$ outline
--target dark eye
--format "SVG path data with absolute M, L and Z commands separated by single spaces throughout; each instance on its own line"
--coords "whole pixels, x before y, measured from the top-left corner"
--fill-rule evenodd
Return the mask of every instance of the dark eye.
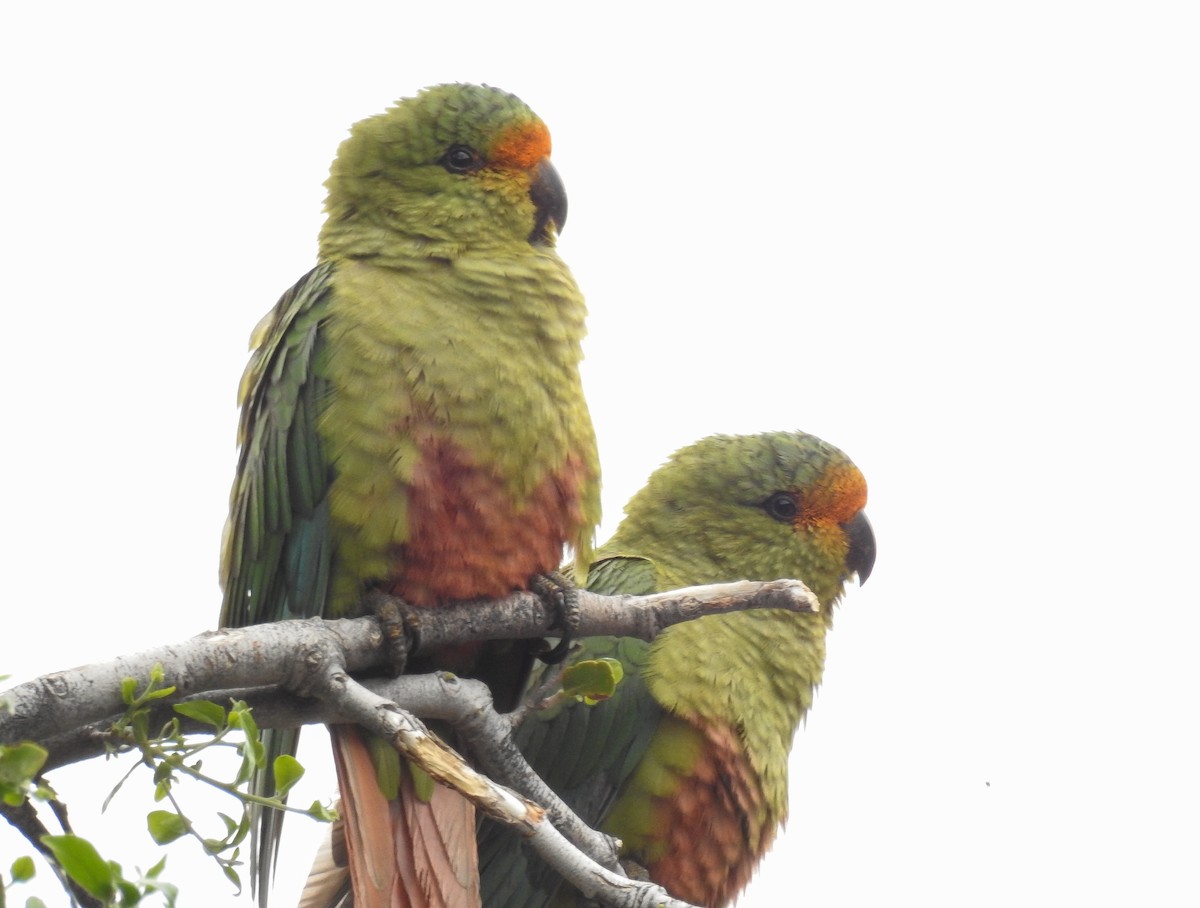
M 798 511 L 796 502 L 792 494 L 784 491 L 778 491 L 773 493 L 763 502 L 762 506 L 769 516 L 781 522 L 791 522 L 796 518 Z
M 480 156 L 475 150 L 467 146 L 457 144 L 450 147 L 443 156 L 440 161 L 447 171 L 454 173 L 466 173 L 478 169 L 482 163 Z

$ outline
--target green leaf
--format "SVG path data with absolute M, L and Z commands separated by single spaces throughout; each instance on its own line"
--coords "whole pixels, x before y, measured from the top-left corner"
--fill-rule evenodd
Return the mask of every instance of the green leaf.
M 605 700 L 612 696 L 623 677 L 623 667 L 618 660 L 610 658 L 603 658 L 592 660 L 583 660 L 574 664 L 563 672 L 563 691 L 566 696 L 579 698 L 592 703 Z
M 227 864 L 222 866 L 225 875 L 238 889 L 238 895 L 241 891 L 241 885 L 240 876 L 232 866 Z
M 153 880 L 157 878 L 165 867 L 167 859 L 165 855 L 160 861 L 147 871 L 145 875 L 148 879 Z
M 282 797 L 303 777 L 305 770 L 301 763 L 294 757 L 288 754 L 281 754 L 274 759 L 273 768 L 276 788 L 275 797 Z
M 217 728 L 221 728 L 225 725 L 226 717 L 226 712 L 224 708 L 214 702 L 203 700 L 174 704 L 174 710 L 181 715 Z
M 376 771 L 376 780 L 380 790 L 388 801 L 394 800 L 398 797 L 402 770 L 402 760 L 390 743 L 379 737 L 372 735 L 366 738 L 367 748 Z M 423 797 L 418 787 L 418 796 L 428 802 L 428 796 Z M 431 794 L 433 784 L 431 780 L 429 790 Z
M 248 738 L 257 736 L 258 732 L 257 726 L 252 716 L 251 708 L 243 703 L 238 703 L 229 711 L 228 722 L 231 727 L 244 729 Z
M 248 835 L 251 827 L 250 814 L 247 810 L 240 822 L 235 822 L 228 816 L 222 813 L 217 814 L 226 826 L 226 835 L 224 839 L 209 838 L 204 840 L 204 847 L 211 854 L 217 854 L 230 848 L 234 848 L 244 841 Z
M 21 856 L 14 861 L 11 867 L 11 875 L 14 882 L 23 882 L 33 878 L 36 872 L 36 868 L 32 857 L 28 856 Z
M 307 810 L 307 814 L 314 819 L 325 822 L 333 822 L 340 818 L 337 811 L 322 804 L 318 801 L 314 801 Z
M 0 784 L 23 786 L 36 776 L 48 757 L 48 750 L 35 743 L 26 741 L 15 745 L 0 746 Z
M 136 884 L 122 878 L 118 880 L 117 886 L 119 891 L 119 904 L 122 906 L 133 906 L 139 904 L 142 898 L 142 893 L 139 889 Z
M 47 908 L 44 902 L 38 897 L 31 897 L 27 899 L 25 908 Z
M 89 841 L 74 835 L 42 835 L 41 840 L 50 850 L 61 868 L 90 894 L 105 902 L 111 901 L 115 895 L 115 881 L 112 867 L 100 857 L 94 846 Z
M 146 895 L 153 893 L 159 893 L 164 897 L 166 908 L 174 908 L 178 894 L 178 888 L 173 884 L 157 881 L 152 878 L 148 877 L 138 882 L 144 886 Z
M 134 701 L 137 688 L 137 680 L 132 677 L 123 677 L 120 688 L 122 700 L 126 705 L 131 705 Z
M 431 776 L 421 767 L 415 763 L 406 761 L 405 764 L 413 781 L 413 788 L 418 798 L 422 801 L 428 803 L 432 797 L 436 784 Z
M 143 696 L 143 700 L 152 700 L 161 699 L 169 697 L 175 693 L 177 687 L 169 685 L 164 687 L 153 690 L 148 690 Z
M 229 839 L 230 845 L 239 845 L 249 834 L 251 826 L 250 818 L 251 814 L 247 812 L 243 814 L 242 821 L 238 824 L 236 832 Z
M 130 733 L 135 741 L 144 742 L 149 738 L 148 725 L 148 712 L 142 708 L 135 708 L 134 713 L 130 716 L 128 725 Z
M 34 798 L 41 801 L 59 800 L 56 793 L 43 779 L 37 784 L 33 794 Z
M 188 832 L 187 824 L 179 815 L 170 811 L 156 810 L 147 814 L 148 828 L 151 836 L 157 844 L 164 845 L 176 840 Z

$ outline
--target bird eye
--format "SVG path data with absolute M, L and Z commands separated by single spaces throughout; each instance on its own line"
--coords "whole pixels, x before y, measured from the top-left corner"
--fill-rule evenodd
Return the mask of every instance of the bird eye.
M 773 493 L 761 505 L 770 517 L 781 522 L 791 522 L 797 517 L 798 509 L 794 496 L 787 491 L 778 491 Z
M 477 170 L 483 163 L 478 153 L 468 146 L 456 144 L 450 147 L 443 156 L 440 162 L 450 173 L 465 173 Z

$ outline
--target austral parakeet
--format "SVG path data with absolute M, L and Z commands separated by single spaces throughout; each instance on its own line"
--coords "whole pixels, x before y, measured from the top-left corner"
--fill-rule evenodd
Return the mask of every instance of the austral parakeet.
M 223 547 L 224 627 L 301 617 L 358 615 L 364 593 L 377 588 L 419 606 L 505 595 L 556 569 L 566 543 L 586 565 L 599 515 L 599 459 L 578 372 L 585 317 L 583 297 L 554 247 L 567 210 L 563 185 L 549 161 L 550 139 L 545 124 L 518 98 L 494 88 L 454 83 L 433 87 L 353 126 L 332 164 L 317 266 L 287 291 L 254 332 L 252 356 L 241 383 L 240 453 Z M 478 901 L 473 816 L 468 803 L 443 788 L 413 798 L 413 777 L 352 727 L 331 728 L 341 788 L 355 898 L 358 905 L 466 905 Z M 421 655 L 421 666 L 475 674 L 493 683 L 498 701 L 520 691 L 526 658 L 500 659 L 502 645 Z M 255 874 L 264 891 L 277 848 L 278 814 L 265 815 Z M 295 750 L 295 731 L 267 733 L 268 756 Z
M 766 610 L 707 617 L 672 627 L 650 644 L 633 638 L 588 638 L 574 660 L 610 657 L 622 661 L 626 674 L 611 698 L 593 705 L 572 701 L 528 715 L 516 737 L 532 766 L 586 822 L 622 839 L 624 854 L 676 897 L 703 906 L 726 906 L 745 886 L 787 815 L 787 763 L 791 742 L 821 679 L 833 608 L 852 574 L 865 581 L 874 563 L 875 541 L 865 514 L 867 491 L 863 475 L 840 450 L 804 432 L 780 432 L 751 436 L 713 436 L 677 452 L 628 503 L 625 518 L 590 568 L 588 588 L 607 594 L 638 594 L 737 579 L 800 578 L 815 592 L 823 607 L 819 615 Z M 509 831 L 489 822 L 480 828 L 483 902 L 491 908 L 581 904 L 581 897 Z

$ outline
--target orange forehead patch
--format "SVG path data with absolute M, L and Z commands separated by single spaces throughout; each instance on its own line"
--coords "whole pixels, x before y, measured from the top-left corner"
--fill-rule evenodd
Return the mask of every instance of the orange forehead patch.
M 838 523 L 846 522 L 866 506 L 867 498 L 867 489 L 864 477 L 855 466 L 847 464 L 830 468 L 816 485 L 801 497 L 801 512 L 798 518 L 803 523 L 828 520 Z
M 491 149 L 490 162 L 501 167 L 517 169 L 528 169 L 550 155 L 551 147 L 550 135 L 545 125 L 539 121 L 533 121 L 512 126 L 501 134 Z

